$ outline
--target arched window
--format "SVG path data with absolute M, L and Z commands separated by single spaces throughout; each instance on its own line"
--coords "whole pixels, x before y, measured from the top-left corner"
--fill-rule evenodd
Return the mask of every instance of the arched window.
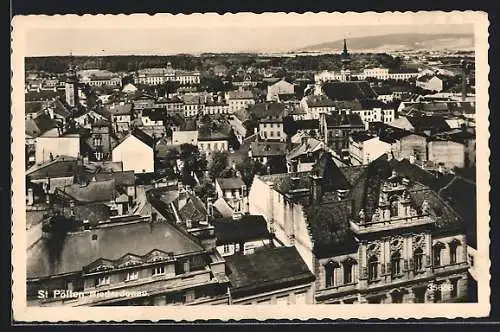
M 391 256 L 391 277 L 395 277 L 400 275 L 401 273 L 401 256 L 399 252 L 400 251 L 393 253 Z
M 456 264 L 457 262 L 457 252 L 459 245 L 460 247 L 460 242 L 457 240 L 453 240 L 450 244 L 449 242 L 450 258 L 450 264 Z
M 331 261 L 329 261 L 325 266 L 325 286 L 326 288 L 331 287 L 336 285 L 336 274 L 337 270 L 340 266 L 337 262 Z
M 392 303 L 402 303 L 403 301 L 403 293 L 399 290 L 394 290 L 391 294 Z
M 439 242 L 433 246 L 433 265 L 436 266 L 441 266 L 442 262 L 441 255 L 442 257 L 442 251 L 444 248 L 444 244 L 440 242 Z
M 355 260 L 349 257 L 343 263 L 343 278 L 344 284 L 352 283 L 353 281 L 353 269 L 356 262 Z
M 372 281 L 378 278 L 378 258 L 375 256 L 371 256 L 368 261 L 368 279 Z
M 413 256 L 414 262 L 414 271 L 417 272 L 422 270 L 423 268 L 423 251 L 421 248 L 417 248 L 414 252 L 414 258 Z
M 391 217 L 396 217 L 398 216 L 399 198 L 396 196 L 394 196 L 390 198 L 390 207 Z

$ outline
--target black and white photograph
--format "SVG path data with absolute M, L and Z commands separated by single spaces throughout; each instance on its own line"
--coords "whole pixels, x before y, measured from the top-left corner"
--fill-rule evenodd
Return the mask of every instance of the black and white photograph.
M 105 312 L 99 317 L 193 319 L 201 312 L 225 318 L 362 318 L 385 317 L 386 304 L 392 304 L 390 317 L 483 317 L 489 311 L 489 192 L 487 15 L 479 12 L 420 12 L 412 13 L 229 14 L 165 15 L 38 16 L 16 17 L 13 21 L 13 124 L 12 141 L 13 215 L 14 303 L 24 320 L 85 320 Z

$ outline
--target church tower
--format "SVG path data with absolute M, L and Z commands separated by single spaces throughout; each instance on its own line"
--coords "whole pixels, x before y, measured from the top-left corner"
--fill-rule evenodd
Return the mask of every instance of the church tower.
M 341 58 L 342 68 L 341 73 L 342 77 L 341 81 L 350 81 L 351 79 L 351 72 L 349 68 L 350 60 L 350 55 L 347 48 L 347 43 L 345 37 L 344 39 L 344 43 L 343 50 L 341 54 Z
M 65 90 L 65 100 L 69 106 L 74 107 L 78 105 L 78 79 L 75 67 L 72 62 L 72 56 L 70 62 L 66 75 Z

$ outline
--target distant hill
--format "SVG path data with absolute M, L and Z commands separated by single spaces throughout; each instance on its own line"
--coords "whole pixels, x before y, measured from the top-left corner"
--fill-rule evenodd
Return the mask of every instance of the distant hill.
M 474 38 L 473 34 L 463 34 L 392 34 L 376 36 L 371 36 L 352 38 L 347 38 L 347 45 L 349 50 L 356 52 L 377 52 L 403 50 L 474 50 Z M 329 51 L 340 52 L 343 47 L 343 39 L 309 46 L 296 50 L 303 52 L 314 52 Z

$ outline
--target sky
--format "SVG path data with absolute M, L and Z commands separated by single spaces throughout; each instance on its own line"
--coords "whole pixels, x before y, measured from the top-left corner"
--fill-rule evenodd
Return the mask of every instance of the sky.
M 155 21 L 160 23 L 144 24 L 144 20 L 138 21 L 128 18 L 116 23 L 102 24 L 86 24 L 82 21 L 63 21 L 56 24 L 39 24 L 27 29 L 25 38 L 26 48 L 26 56 L 41 56 L 72 55 L 125 55 L 129 54 L 146 55 L 159 55 L 183 53 L 220 52 L 286 52 L 312 45 L 347 38 L 381 35 L 396 33 L 473 33 L 473 26 L 469 24 L 430 24 L 423 22 L 416 22 L 416 24 L 368 25 L 339 24 L 333 25 L 328 21 L 319 21 L 314 24 L 306 24 L 298 20 L 279 23 L 263 20 L 262 25 L 258 22 L 227 20 L 221 18 L 217 21 Z

